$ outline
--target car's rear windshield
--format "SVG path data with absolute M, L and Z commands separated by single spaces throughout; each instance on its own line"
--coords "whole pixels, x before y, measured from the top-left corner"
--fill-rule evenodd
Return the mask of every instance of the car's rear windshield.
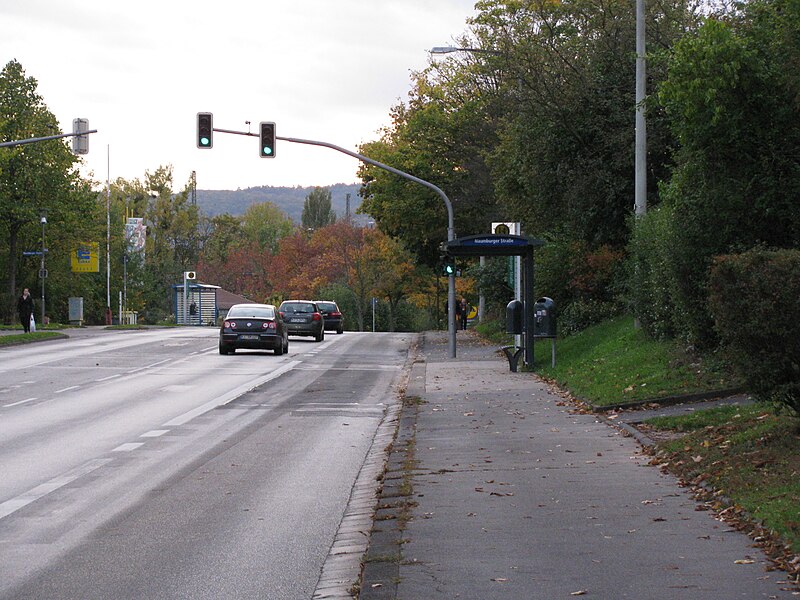
M 274 319 L 275 315 L 274 307 L 241 307 L 233 306 L 227 314 L 227 318 L 251 318 Z
M 286 303 L 281 306 L 281 311 L 287 313 L 311 313 L 315 312 L 315 308 L 313 304 L 309 303 L 295 302 Z
M 320 310 L 329 311 L 335 311 L 336 309 L 336 304 L 332 302 L 317 302 L 317 306 L 318 306 Z

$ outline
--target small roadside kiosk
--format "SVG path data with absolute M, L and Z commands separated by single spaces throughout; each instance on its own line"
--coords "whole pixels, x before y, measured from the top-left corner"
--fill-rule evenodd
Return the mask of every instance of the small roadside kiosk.
M 217 314 L 216 291 L 220 286 L 196 283 L 190 280 L 186 282 L 187 286 L 186 293 L 184 293 L 184 284 L 176 284 L 172 286 L 173 294 L 173 307 L 177 325 L 217 325 Z
M 522 277 L 521 298 L 523 347 L 514 351 L 513 355 L 509 355 L 507 349 L 505 349 L 512 371 L 516 371 L 516 364 L 520 353 L 524 351 L 524 362 L 533 366 L 534 356 L 534 327 L 535 321 L 534 284 L 534 249 L 544 245 L 544 241 L 523 236 L 507 234 L 480 234 L 460 238 L 446 242 L 444 246 L 447 254 L 454 257 L 507 256 L 520 256 L 522 260 Z

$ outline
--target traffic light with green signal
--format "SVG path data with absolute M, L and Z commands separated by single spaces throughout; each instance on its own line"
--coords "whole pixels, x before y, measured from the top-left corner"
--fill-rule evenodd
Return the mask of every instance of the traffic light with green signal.
M 201 149 L 209 149 L 213 147 L 213 114 L 209 112 L 197 112 L 197 147 Z
M 275 158 L 276 126 L 274 122 L 260 122 L 260 146 L 259 148 L 260 156 L 266 158 Z
M 443 257 L 442 272 L 443 275 L 448 277 L 456 274 L 456 268 L 455 259 L 451 256 L 447 255 Z

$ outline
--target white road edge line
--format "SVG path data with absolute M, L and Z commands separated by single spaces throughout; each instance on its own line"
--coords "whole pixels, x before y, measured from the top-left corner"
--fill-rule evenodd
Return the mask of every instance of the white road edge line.
M 150 438 L 155 437 L 159 437 L 169 432 L 170 430 L 165 429 L 161 429 L 159 430 L 152 430 L 140 435 L 140 437 L 145 437 Z
M 136 443 L 125 443 L 113 449 L 112 452 L 129 452 L 134 450 L 144 445 L 143 441 Z
M 9 404 L 3 405 L 4 408 L 7 408 L 23 404 L 28 402 L 37 400 L 39 398 L 35 397 L 31 397 L 20 401 Z
M 166 359 L 138 368 L 130 370 L 125 373 L 130 374 L 139 372 L 165 363 L 170 361 L 172 359 Z
M 227 404 L 247 392 L 291 370 L 296 366 L 302 363 L 302 361 L 291 361 L 285 365 L 253 381 L 248 382 L 230 391 L 215 399 L 210 401 L 167 422 L 162 425 L 164 427 L 174 427 L 184 425 L 194 418 L 218 407 Z
M 52 492 L 93 471 L 114 460 L 108 457 L 107 459 L 94 459 L 60 476 L 56 477 L 45 483 L 35 487 L 28 491 L 14 498 L 8 500 L 0 504 L 0 519 L 9 515 Z
M 94 380 L 97 382 L 101 382 L 120 377 L 122 375 L 120 374 L 116 374 L 97 379 Z
M 57 390 L 52 393 L 57 394 L 72 390 L 77 389 L 80 387 L 76 385 L 77 386 L 71 386 L 61 389 Z

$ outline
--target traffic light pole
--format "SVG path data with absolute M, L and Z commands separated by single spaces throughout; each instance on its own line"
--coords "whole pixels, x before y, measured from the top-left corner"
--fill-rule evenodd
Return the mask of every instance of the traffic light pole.
M 448 213 L 448 223 L 447 238 L 449 242 L 455 240 L 454 219 L 452 204 L 449 198 L 438 186 L 397 169 L 360 154 L 330 143 L 312 140 L 276 136 L 276 139 L 288 142 L 325 147 L 332 149 L 424 186 L 436 192 L 444 202 Z M 448 275 L 448 355 L 451 359 L 456 358 L 456 316 L 455 273 Z M 258 137 L 260 134 L 215 128 L 212 130 L 217 132 Z

